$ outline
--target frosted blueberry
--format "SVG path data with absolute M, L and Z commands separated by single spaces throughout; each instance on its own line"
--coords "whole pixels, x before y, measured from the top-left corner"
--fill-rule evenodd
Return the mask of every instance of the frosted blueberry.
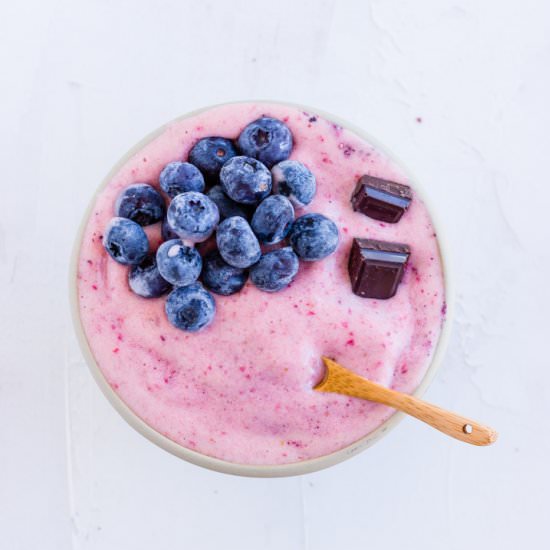
M 229 264 L 235 267 L 242 268 L 246 268 L 257 262 L 262 254 L 258 240 L 247 221 L 241 217 L 236 216 L 228 218 L 221 222 L 217 229 L 216 238 L 218 249 L 223 259 Z
M 120 193 L 115 204 L 115 214 L 120 217 L 127 218 L 137 223 L 142 226 L 153 224 L 159 221 L 163 218 L 165 211 L 165 204 L 164 200 L 158 191 L 150 185 L 142 183 L 138 183 L 129 186 Z
M 169 295 L 165 305 L 165 309 L 169 322 L 179 329 L 190 332 L 196 332 L 208 326 L 214 319 L 216 308 L 214 299 L 211 294 L 207 291 L 198 282 L 191 285 L 174 289 Z
M 136 265 L 141 263 L 145 258 L 149 249 L 149 245 L 147 237 L 142 227 L 135 222 L 126 218 L 116 217 L 110 221 L 105 230 L 103 237 L 103 246 L 112 258 L 119 263 L 125 265 Z
M 255 204 L 270 194 L 272 187 L 271 174 L 267 167 L 259 161 L 253 158 L 244 156 L 236 156 L 229 160 L 223 167 L 220 173 L 220 180 L 223 191 L 233 200 L 239 203 L 248 204 Z
M 246 270 L 232 266 L 225 262 L 218 251 L 212 251 L 206 255 L 203 261 L 203 268 L 201 278 L 206 287 L 217 294 L 227 296 L 239 292 L 245 284 L 248 277 Z
M 161 296 L 170 290 L 171 286 L 160 274 L 157 265 L 156 260 L 154 255 L 149 255 L 138 265 L 132 266 L 129 271 L 128 277 L 130 289 L 139 296 L 146 298 L 155 298 Z
M 315 195 L 316 189 L 316 182 L 315 177 L 311 171 L 303 164 L 294 160 L 286 160 L 279 163 L 272 168 L 273 188 L 273 192 L 287 197 L 295 207 L 300 208 L 310 203 Z
M 259 261 L 250 269 L 250 278 L 253 284 L 262 291 L 269 292 L 276 292 L 281 290 L 288 286 L 294 279 L 298 271 L 299 265 L 299 259 L 290 246 L 280 249 L 274 250 L 263 255 Z
M 196 249 L 185 245 L 179 239 L 174 239 L 162 243 L 158 249 L 156 255 L 156 260 L 159 271 L 163 278 L 175 286 L 186 286 L 195 282 L 199 277 L 202 267 L 202 260 L 200 254 Z
M 198 192 L 191 191 L 177 195 L 171 202 L 167 214 L 167 219 L 168 223 L 176 234 L 182 239 L 195 243 L 204 241 L 211 235 L 218 223 L 219 219 L 219 212 L 215 203 L 207 196 Z
M 205 186 L 204 177 L 198 168 L 192 164 L 185 162 L 171 162 L 165 166 L 160 175 L 159 179 L 160 187 L 169 197 L 173 198 L 177 195 L 189 191 L 203 192 Z
M 286 237 L 290 230 L 294 219 L 294 209 L 289 199 L 281 195 L 273 195 L 264 199 L 257 208 L 252 218 L 251 226 L 259 241 L 264 244 L 275 244 L 281 241 Z
M 302 216 L 295 221 L 291 229 L 289 236 L 289 240 L 292 247 L 300 259 L 307 261 L 314 261 L 322 259 L 334 252 L 338 245 L 339 239 L 337 226 L 329 219 L 321 214 L 315 213 L 310 213 Z
M 223 164 L 233 157 L 237 155 L 238 153 L 232 141 L 228 139 L 220 137 L 206 137 L 198 141 L 189 152 L 188 161 L 198 167 L 211 181 L 217 177 Z
M 246 126 L 240 135 L 237 142 L 239 149 L 243 154 L 257 159 L 269 167 L 289 157 L 293 146 L 293 140 L 292 135 L 288 127 L 281 121 L 277 119 L 269 117 L 261 117 Z

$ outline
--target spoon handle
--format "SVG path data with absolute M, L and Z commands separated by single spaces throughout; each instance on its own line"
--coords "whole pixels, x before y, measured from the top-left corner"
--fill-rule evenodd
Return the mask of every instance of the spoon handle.
M 365 399 L 386 405 L 406 413 L 426 423 L 440 431 L 454 438 L 474 445 L 483 446 L 492 444 L 497 438 L 497 433 L 489 427 L 462 416 L 426 402 L 413 396 L 395 391 L 368 380 L 348 370 L 330 359 L 323 357 L 326 368 L 325 378 L 313 389 L 324 392 L 332 392 Z

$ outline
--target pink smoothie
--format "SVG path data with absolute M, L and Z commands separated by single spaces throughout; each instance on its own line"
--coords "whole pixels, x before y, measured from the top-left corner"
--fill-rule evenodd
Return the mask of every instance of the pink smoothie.
M 408 211 L 398 224 L 385 224 L 353 211 L 349 200 L 357 180 L 363 173 L 410 184 L 394 161 L 355 134 L 313 114 L 284 105 L 247 103 L 220 106 L 170 124 L 120 168 L 98 195 L 85 228 L 78 263 L 78 290 L 81 319 L 90 348 L 105 378 L 122 400 L 149 426 L 184 447 L 231 462 L 247 464 L 285 464 L 326 455 L 350 445 L 379 426 L 394 412 L 391 408 L 339 395 L 314 392 L 312 387 L 322 374 L 321 355 L 327 355 L 367 378 L 401 391 L 413 392 L 425 375 L 440 333 L 445 310 L 443 273 L 436 236 L 426 207 L 416 194 Z M 131 183 L 144 182 L 158 187 L 159 173 L 168 162 L 186 159 L 189 149 L 200 138 L 213 135 L 235 138 L 248 123 L 264 114 L 284 120 L 293 133 L 295 144 L 291 157 L 306 164 L 316 176 L 318 188 L 313 202 L 296 213 L 319 212 L 331 218 L 339 228 L 340 244 L 335 254 L 319 262 L 301 262 L 298 275 L 289 288 L 275 294 L 265 294 L 248 282 L 240 293 L 227 297 L 215 295 L 217 311 L 213 324 L 199 333 L 186 333 L 169 324 L 164 311 L 165 298 L 143 299 L 132 293 L 128 286 L 127 269 L 109 258 L 101 243 L 102 233 L 112 215 L 117 194 Z M 347 266 L 353 236 L 409 243 L 412 255 L 396 296 L 385 301 L 357 297 L 351 290 Z M 160 224 L 146 228 L 153 251 L 160 243 Z

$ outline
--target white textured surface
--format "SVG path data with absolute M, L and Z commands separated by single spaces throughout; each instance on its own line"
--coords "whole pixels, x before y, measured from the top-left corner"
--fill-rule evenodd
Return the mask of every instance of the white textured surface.
M 2 167 L 0 213 L 0 548 L 18 550 L 265 549 L 493 549 L 542 548 L 547 537 L 550 365 L 547 355 L 550 261 L 547 205 L 550 200 L 547 162 L 550 145 L 550 9 L 545 1 L 295 1 L 251 2 L 37 0 L 2 3 L 0 22 L 0 159 Z M 387 144 L 425 183 L 446 226 L 454 258 L 458 303 L 451 344 L 444 366 L 426 397 L 496 426 L 502 436 L 496 446 L 482 450 L 451 441 L 411 420 L 405 420 L 392 434 L 359 457 L 328 470 L 301 478 L 261 480 L 235 478 L 199 469 L 168 455 L 131 430 L 103 398 L 85 367 L 72 332 L 67 305 L 67 264 L 75 229 L 95 187 L 124 151 L 161 123 L 194 108 L 226 100 L 258 97 L 304 102 L 352 120 Z

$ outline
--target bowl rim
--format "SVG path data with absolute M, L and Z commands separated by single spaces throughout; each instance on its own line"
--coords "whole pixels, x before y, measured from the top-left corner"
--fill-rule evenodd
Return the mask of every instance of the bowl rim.
M 288 464 L 261 465 L 234 463 L 206 455 L 183 446 L 156 431 L 130 409 L 109 384 L 95 360 L 81 322 L 78 295 L 78 269 L 80 250 L 84 232 L 98 196 L 127 161 L 147 144 L 160 135 L 171 125 L 217 107 L 241 104 L 273 104 L 291 107 L 322 117 L 354 133 L 388 156 L 400 169 L 413 185 L 415 191 L 426 205 L 437 236 L 439 254 L 443 273 L 446 314 L 443 320 L 440 334 L 429 365 L 421 381 L 413 394 L 418 397 L 422 396 L 432 381 L 441 364 L 448 343 L 454 310 L 454 288 L 447 241 L 436 210 L 432 209 L 425 190 L 420 182 L 392 151 L 362 129 L 347 121 L 326 111 L 293 102 L 274 100 L 250 100 L 229 101 L 203 107 L 189 112 L 173 119 L 150 133 L 129 149 L 112 168 L 92 196 L 81 220 L 72 249 L 69 273 L 69 296 L 71 315 L 78 342 L 85 360 L 96 382 L 109 402 L 130 425 L 153 443 L 174 455 L 196 465 L 222 473 L 250 477 L 286 477 L 315 472 L 346 460 L 373 445 L 397 425 L 406 415 L 397 411 L 373 431 L 351 444 L 337 451 L 315 458 Z

